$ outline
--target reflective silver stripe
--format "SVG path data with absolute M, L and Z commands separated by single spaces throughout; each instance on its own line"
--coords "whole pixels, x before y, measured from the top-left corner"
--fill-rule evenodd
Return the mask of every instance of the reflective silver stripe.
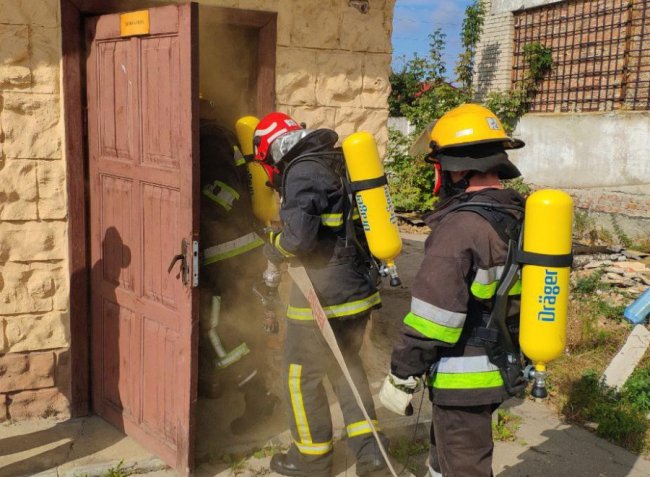
M 253 232 L 233 240 L 214 246 L 208 248 L 203 251 L 203 265 L 207 265 L 242 254 L 259 246 L 263 245 L 263 241 L 256 233 Z
M 450 374 L 473 373 L 494 371 L 498 371 L 498 367 L 491 363 L 487 355 L 482 356 L 460 357 L 444 357 L 440 359 L 437 368 L 438 373 Z
M 503 273 L 505 267 L 501 265 L 502 266 L 497 266 L 486 269 L 478 269 L 475 276 L 474 281 L 485 285 L 488 285 L 500 279 Z
M 466 315 L 465 313 L 452 312 L 435 306 L 415 297 L 412 297 L 411 312 L 418 316 L 435 323 L 450 328 L 459 328 L 463 326 L 465 321 Z
M 245 341 L 233 350 L 227 353 L 227 355 L 217 361 L 217 366 L 222 369 L 227 367 L 233 364 L 238 361 L 250 352 L 250 351 Z
M 442 477 L 444 476 L 440 473 L 434 470 L 430 463 L 428 463 L 428 472 L 427 477 Z
M 245 384 L 254 378 L 257 374 L 257 370 L 254 370 L 253 372 L 244 379 L 236 384 L 238 385 L 236 386 L 241 387 L 245 385 Z

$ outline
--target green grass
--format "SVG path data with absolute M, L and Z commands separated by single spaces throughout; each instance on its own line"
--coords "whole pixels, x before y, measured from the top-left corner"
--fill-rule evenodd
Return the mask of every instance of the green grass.
M 514 441 L 516 437 L 516 433 L 520 427 L 521 421 L 521 417 L 514 415 L 507 409 L 498 409 L 496 419 L 492 421 L 492 425 L 493 439 L 496 441 Z
M 646 393 L 650 384 L 642 381 L 646 375 L 642 374 L 633 380 L 629 391 L 624 390 L 620 393 L 601 382 L 598 373 L 593 370 L 588 370 L 582 376 L 572 387 L 569 398 L 562 411 L 567 419 L 580 422 L 589 421 L 597 423 L 597 435 L 634 452 L 641 452 L 646 448 L 648 431 L 650 427 L 650 423 L 642 407 L 650 404 L 645 394 L 638 403 L 636 396 L 631 395 L 634 386 L 642 386 Z M 626 394 L 631 397 L 625 399 Z
M 573 292 L 578 295 L 589 295 L 593 294 L 597 290 L 601 290 L 609 288 L 608 284 L 604 284 L 600 281 L 605 272 L 606 271 L 600 269 L 595 271 L 589 275 L 578 279 L 573 289 Z
M 400 464 L 405 465 L 410 472 L 417 472 L 417 463 L 409 458 L 415 456 L 429 452 L 429 439 L 418 439 L 412 440 L 405 437 L 401 437 L 397 439 L 392 440 L 388 451 L 390 455 L 394 457 Z

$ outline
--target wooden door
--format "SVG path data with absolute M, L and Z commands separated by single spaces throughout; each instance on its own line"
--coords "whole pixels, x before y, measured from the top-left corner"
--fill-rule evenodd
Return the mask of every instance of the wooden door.
M 198 177 L 197 77 L 196 4 L 149 9 L 130 17 L 116 14 L 90 18 L 87 23 L 87 72 L 91 259 L 93 265 L 91 285 L 92 313 L 92 399 L 94 411 L 183 473 L 189 472 L 192 450 L 193 410 L 196 399 L 198 297 L 193 278 L 198 273 L 192 258 L 198 227 L 197 181 Z M 185 260 L 178 260 L 167 272 L 173 258 L 182 253 Z

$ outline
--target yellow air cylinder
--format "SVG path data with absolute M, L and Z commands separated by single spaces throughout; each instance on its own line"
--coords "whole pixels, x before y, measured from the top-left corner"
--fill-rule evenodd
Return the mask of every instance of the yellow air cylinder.
M 265 224 L 269 224 L 277 215 L 278 211 L 278 205 L 275 192 L 273 189 L 267 186 L 268 175 L 261 164 L 251 159 L 254 152 L 253 144 L 254 132 L 259 120 L 252 116 L 246 116 L 239 119 L 236 123 L 235 127 L 238 140 L 242 153 L 248 160 L 247 166 L 252 207 L 252 211 L 256 218 Z
M 396 286 L 400 284 L 395 265 L 395 259 L 401 251 L 402 246 L 393 205 L 390 195 L 388 185 L 382 185 L 357 192 L 355 196 L 369 248 L 372 254 L 378 259 L 384 261 L 391 278 L 391 285 Z M 366 180 L 382 178 L 385 174 L 374 137 L 368 132 L 363 131 L 352 134 L 344 141 L 342 147 L 350 180 L 352 183 Z
M 561 356 L 565 348 L 570 266 L 562 267 L 555 267 L 524 264 L 522 271 L 521 311 L 520 332 L 520 343 L 523 353 L 534 362 L 536 375 L 542 375 L 542 385 L 547 363 Z M 569 195 L 562 191 L 549 189 L 534 192 L 526 201 L 523 246 L 524 252 L 552 255 L 566 255 L 571 253 L 572 237 L 573 201 Z

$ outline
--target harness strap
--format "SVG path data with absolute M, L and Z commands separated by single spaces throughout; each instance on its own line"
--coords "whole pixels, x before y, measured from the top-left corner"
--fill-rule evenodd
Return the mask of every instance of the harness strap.
M 521 250 L 517 250 L 515 253 L 515 259 L 517 263 L 527 265 L 533 265 L 551 267 L 556 267 L 560 268 L 565 267 L 570 267 L 573 262 L 573 254 L 571 253 L 558 255 L 542 254 L 532 252 L 528 252 Z
M 384 186 L 388 184 L 387 176 L 385 175 L 379 177 L 365 180 L 357 181 L 350 181 L 351 188 L 352 192 L 356 193 L 362 191 Z

